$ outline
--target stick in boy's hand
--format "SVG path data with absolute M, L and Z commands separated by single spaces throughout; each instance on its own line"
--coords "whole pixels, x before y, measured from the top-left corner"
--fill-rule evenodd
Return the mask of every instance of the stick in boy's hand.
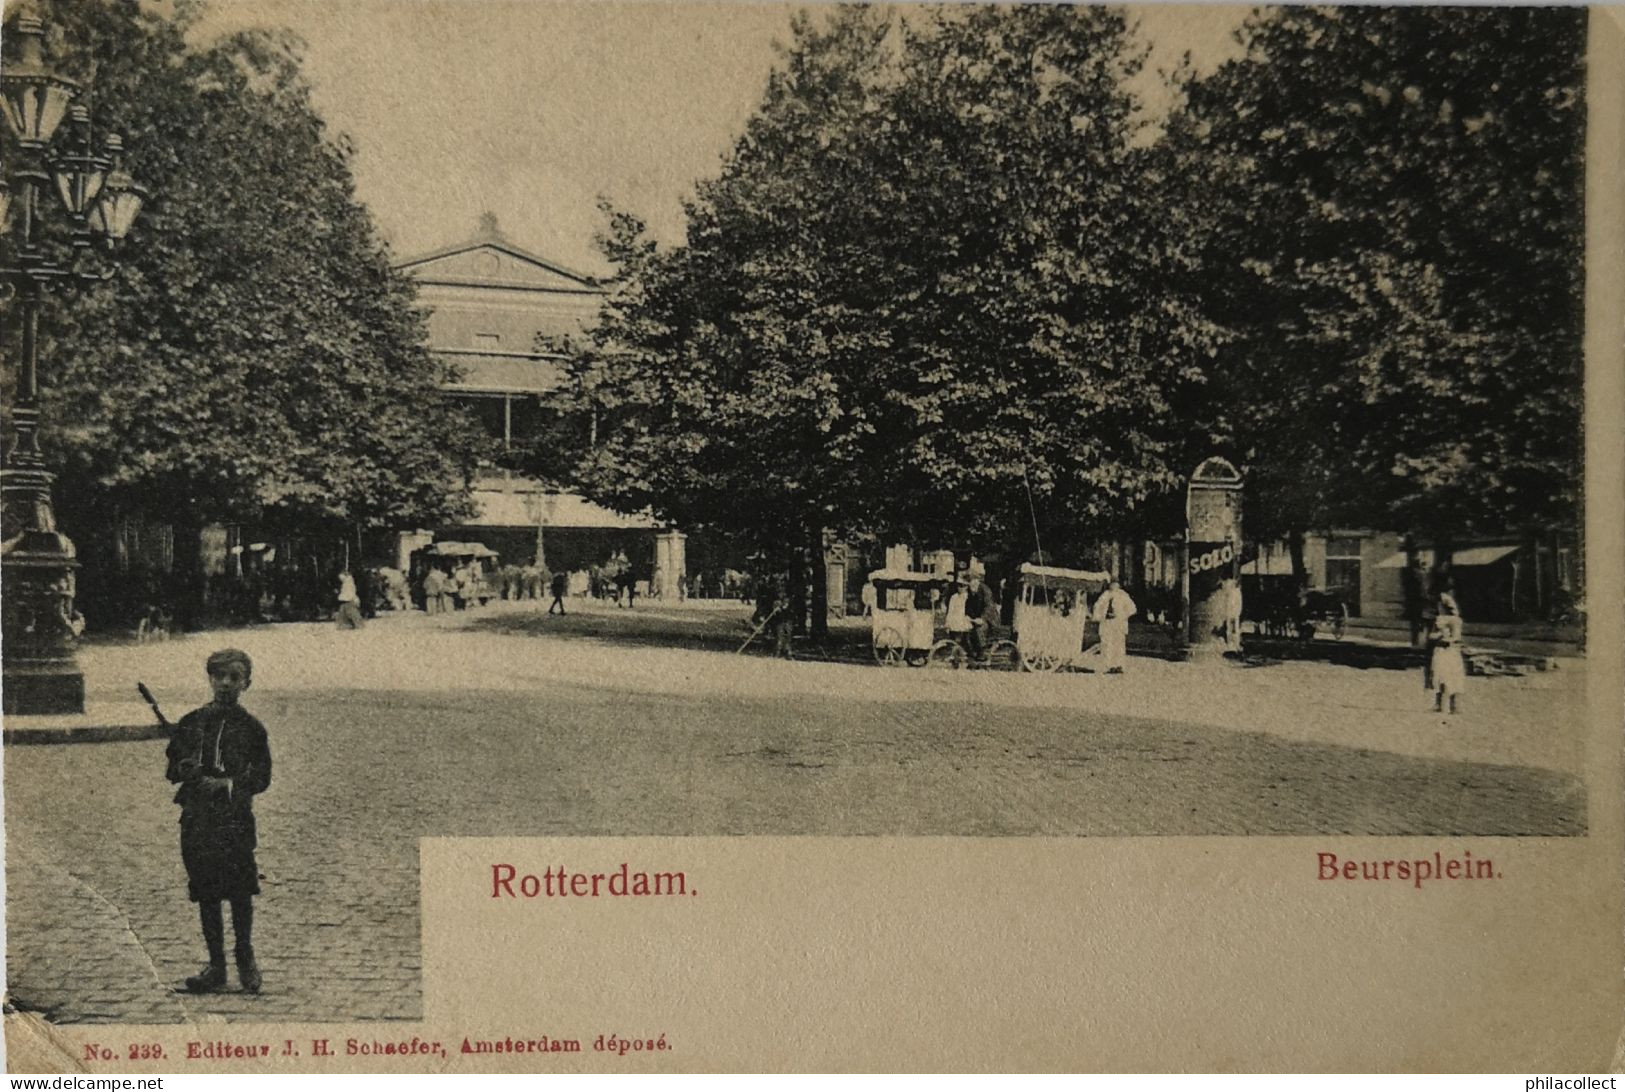
M 139 693 L 152 710 L 161 726 L 167 729 L 173 729 L 173 725 L 168 720 L 162 712 L 154 696 L 144 683 L 138 681 L 136 685 Z

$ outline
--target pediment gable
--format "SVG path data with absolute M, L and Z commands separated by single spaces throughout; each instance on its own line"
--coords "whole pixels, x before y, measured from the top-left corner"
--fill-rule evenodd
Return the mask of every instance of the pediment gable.
M 439 251 L 406 261 L 399 266 L 400 270 L 421 283 L 495 285 L 543 290 L 577 292 L 596 292 L 600 289 L 590 277 L 567 269 L 501 241 L 480 241 Z

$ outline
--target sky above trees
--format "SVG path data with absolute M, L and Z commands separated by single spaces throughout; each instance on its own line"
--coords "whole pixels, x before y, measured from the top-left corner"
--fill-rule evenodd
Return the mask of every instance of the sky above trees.
M 775 57 L 774 41 L 787 41 L 794 4 L 673 5 L 369 0 L 257 0 L 252 4 L 217 2 L 193 34 L 205 38 L 249 26 L 286 27 L 307 40 L 304 72 L 313 86 L 314 104 L 333 129 L 352 138 L 358 192 L 399 257 L 472 236 L 479 213 L 493 209 L 513 241 L 588 272 L 605 272 L 591 238 L 603 225 L 595 204 L 600 195 L 644 218 L 654 239 L 680 241 L 685 226 L 681 202 L 700 178 L 712 177 L 760 100 Z M 1187 50 L 1199 69 L 1211 68 L 1237 51 L 1231 36 L 1248 9 L 1229 5 L 1152 5 L 1134 10 L 1153 52 L 1137 91 L 1150 92 L 1157 84 L 1156 69 L 1174 66 Z

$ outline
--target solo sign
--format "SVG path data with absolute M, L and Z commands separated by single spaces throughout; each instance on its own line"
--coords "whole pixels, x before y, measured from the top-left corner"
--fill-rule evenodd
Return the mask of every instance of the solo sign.
M 1188 564 L 1189 572 L 1193 575 L 1219 568 L 1227 567 L 1237 556 L 1237 549 L 1233 543 L 1226 542 L 1221 544 L 1192 544 L 1193 552 Z M 1204 551 L 1200 553 L 1195 553 L 1199 549 Z

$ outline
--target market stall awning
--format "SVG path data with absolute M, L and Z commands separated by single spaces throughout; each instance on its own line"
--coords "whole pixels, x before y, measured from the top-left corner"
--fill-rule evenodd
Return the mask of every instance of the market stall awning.
M 1453 567 L 1471 567 L 1484 566 L 1496 563 L 1519 549 L 1516 545 L 1470 547 L 1453 551 L 1450 561 Z M 1376 568 L 1387 569 L 1404 568 L 1408 566 L 1407 554 L 1403 551 L 1394 554 L 1377 564 Z M 1434 551 L 1429 548 L 1415 551 L 1422 567 L 1431 569 L 1434 565 Z
M 425 548 L 424 553 L 431 556 L 448 557 L 457 557 L 492 558 L 500 556 L 488 547 L 480 543 L 456 541 L 442 541 Z

